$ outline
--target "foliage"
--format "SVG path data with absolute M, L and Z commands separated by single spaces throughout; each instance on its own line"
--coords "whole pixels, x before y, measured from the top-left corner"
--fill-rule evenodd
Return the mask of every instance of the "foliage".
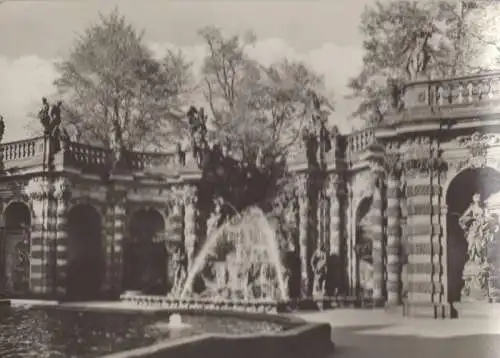
M 362 117 L 369 125 L 375 125 L 384 119 L 384 116 L 390 108 L 389 99 L 394 95 L 391 83 L 400 89 L 405 82 L 419 78 L 455 76 L 479 71 L 483 69 L 474 61 L 481 50 L 476 39 L 479 33 L 471 17 L 484 6 L 471 1 L 458 2 L 449 0 L 427 2 L 410 0 L 398 1 L 386 3 L 377 2 L 373 7 L 366 7 L 361 20 L 361 30 L 364 36 L 363 46 L 365 53 L 363 59 L 363 67 L 359 75 L 351 79 L 349 83 L 352 93 L 349 97 L 359 99 L 361 103 L 353 115 Z M 420 68 L 415 68 L 415 56 L 425 56 Z
M 162 61 L 155 60 L 144 44 L 141 35 L 116 11 L 107 16 L 101 15 L 99 23 L 88 28 L 77 40 L 69 57 L 57 65 L 60 75 L 55 84 L 64 99 L 64 124 L 71 135 L 84 142 L 94 142 L 109 147 L 118 147 L 128 149 L 140 149 L 146 146 L 161 146 L 180 130 L 178 124 L 182 95 L 187 94 L 190 72 L 182 54 L 169 52 Z
M 220 195 L 238 208 L 255 204 L 270 205 L 267 201 L 286 186 L 287 181 L 284 176 L 286 157 L 296 144 L 301 140 L 300 135 L 306 123 L 311 117 L 313 109 L 312 92 L 316 93 L 322 105 L 329 105 L 326 96 L 322 96 L 323 90 L 323 79 L 306 67 L 303 63 L 284 60 L 267 67 L 250 58 L 244 50 L 254 42 L 254 36 L 248 36 L 249 40 L 237 36 L 225 37 L 218 28 L 209 27 L 201 30 L 200 34 L 205 42 L 208 51 L 203 68 L 203 91 L 213 116 L 208 136 L 211 140 L 219 143 L 226 148 L 227 156 L 238 170 L 231 176 L 226 184 L 217 183 L 217 188 L 228 189 Z

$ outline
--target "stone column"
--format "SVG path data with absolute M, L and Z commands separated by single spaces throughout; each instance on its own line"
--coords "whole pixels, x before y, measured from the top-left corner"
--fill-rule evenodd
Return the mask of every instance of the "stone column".
M 338 191 L 340 177 L 336 174 L 331 174 L 328 179 L 327 194 L 328 199 L 329 197 L 329 223 L 330 221 L 329 230 L 329 241 L 328 245 L 329 249 L 329 256 L 340 255 L 341 236 L 340 215 L 341 215 L 340 210 Z
M 188 272 L 195 260 L 195 255 L 197 248 L 196 224 L 197 222 L 197 191 L 195 186 L 190 186 L 185 188 L 184 199 L 184 243 L 186 251 L 188 262 Z
M 307 298 L 311 296 L 312 292 L 312 271 L 309 264 L 310 260 L 309 259 L 311 255 L 309 242 L 309 210 L 308 187 L 307 175 L 300 175 L 297 179 L 297 190 L 299 202 L 299 249 L 301 273 L 301 294 L 302 298 Z
M 372 172 L 374 183 L 371 221 L 372 245 L 373 275 L 373 299 L 375 304 L 381 304 L 384 300 L 385 273 L 384 262 L 384 201 L 383 197 L 384 181 L 384 173 L 382 167 L 378 165 L 374 165 L 372 168 Z
M 106 281 L 105 290 L 111 293 L 117 293 L 121 290 L 123 253 L 123 241 L 125 233 L 126 209 L 126 192 L 121 192 L 113 191 L 108 193 L 109 197 L 106 213 L 106 236 L 104 237 L 106 250 L 105 249 L 106 261 Z
M 387 181 L 387 248 L 386 252 L 387 256 L 387 296 L 388 304 L 393 305 L 398 305 L 401 301 L 401 243 L 401 210 L 400 203 L 401 199 L 400 186 L 400 176 L 401 172 L 399 163 L 394 163 L 389 169 L 389 175 Z

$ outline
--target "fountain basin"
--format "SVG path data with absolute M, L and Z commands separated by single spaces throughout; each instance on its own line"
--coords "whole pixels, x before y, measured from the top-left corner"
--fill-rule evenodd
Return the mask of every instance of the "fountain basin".
M 282 332 L 239 335 L 206 334 L 173 341 L 162 342 L 146 347 L 117 353 L 105 356 L 100 358 L 135 358 L 139 357 L 148 358 L 193 358 L 210 357 L 277 358 L 281 357 L 294 358 L 321 358 L 329 356 L 333 352 L 334 346 L 331 340 L 331 328 L 329 324 L 307 324 L 303 323 L 295 327 Z
M 49 357 L 84 356 L 89 358 L 168 357 L 226 357 L 230 353 L 239 356 L 280 357 L 284 355 L 290 357 L 322 357 L 324 352 L 330 352 L 333 348 L 331 341 L 331 330 L 329 325 L 308 324 L 304 321 L 287 316 L 242 312 L 206 311 L 183 309 L 153 309 L 116 303 L 76 304 L 41 306 L 3 308 L 0 312 L 0 356 L 7 358 L 20 356 L 27 357 Z M 163 329 L 172 316 L 173 312 L 181 315 L 185 328 L 168 330 Z M 308 348 L 307 352 L 300 350 L 300 346 Z

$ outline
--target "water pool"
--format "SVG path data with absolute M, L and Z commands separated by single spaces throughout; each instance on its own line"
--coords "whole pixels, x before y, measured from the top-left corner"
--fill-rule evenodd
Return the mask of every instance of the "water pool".
M 163 323 L 168 321 L 168 316 L 160 316 L 151 314 L 81 311 L 57 309 L 31 309 L 16 307 L 0 308 L 0 358 L 22 358 L 27 357 L 48 358 L 97 357 L 107 354 L 145 346 L 161 341 L 196 335 L 202 333 L 221 333 L 232 334 L 274 332 L 283 330 L 284 326 L 279 324 L 262 320 L 248 320 L 231 316 L 195 315 L 183 315 L 183 321 L 190 327 L 180 330 L 169 330 L 161 327 Z

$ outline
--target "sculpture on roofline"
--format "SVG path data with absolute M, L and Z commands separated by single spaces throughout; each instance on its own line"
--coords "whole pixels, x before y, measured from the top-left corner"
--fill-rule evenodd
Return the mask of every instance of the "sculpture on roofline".
M 61 141 L 62 137 L 61 130 L 61 111 L 62 101 L 58 101 L 51 106 L 48 101 L 46 97 L 42 97 L 42 106 L 38 113 L 38 117 L 41 123 L 44 130 L 44 135 L 48 138 L 51 150 L 50 151 L 50 156 L 51 156 L 57 153 L 61 150 Z
M 5 125 L 4 118 L 1 114 L 0 117 L 0 143 L 2 142 L 5 132 Z

